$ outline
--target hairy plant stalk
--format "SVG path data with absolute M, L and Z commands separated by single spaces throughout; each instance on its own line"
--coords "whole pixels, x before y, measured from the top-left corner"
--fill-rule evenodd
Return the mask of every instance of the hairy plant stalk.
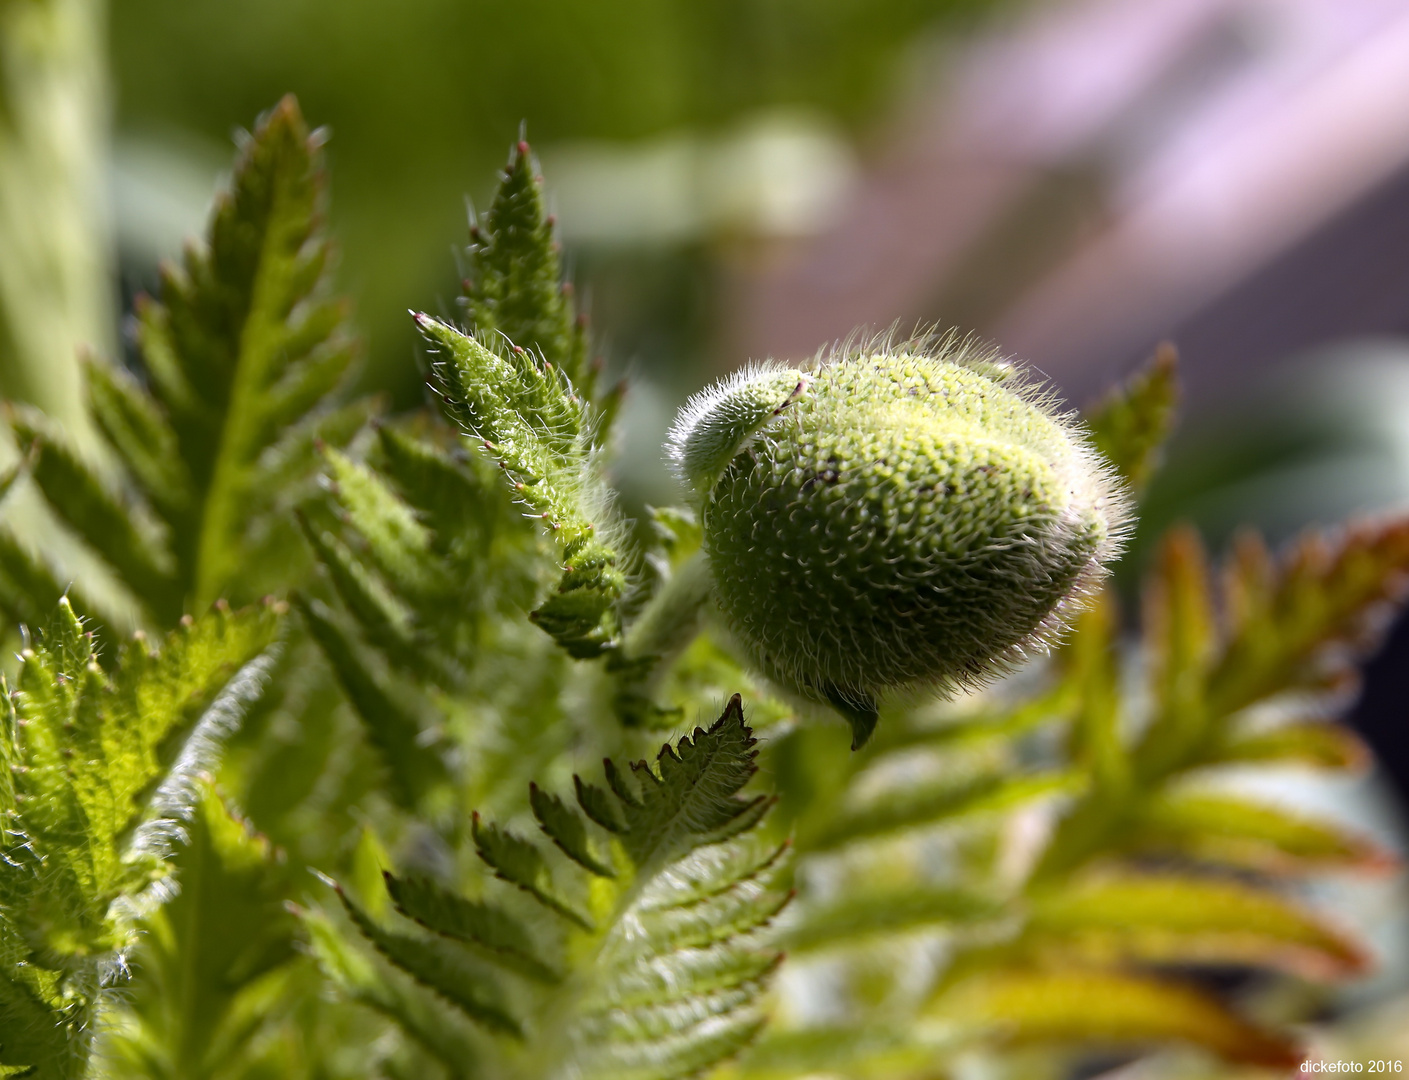
M 687 646 L 700 630 L 705 606 L 710 593 L 711 581 L 709 566 L 703 554 L 698 552 L 680 565 L 627 631 L 621 649 L 622 658 L 627 661 L 652 660 L 662 667 Z
M 618 677 L 616 700 L 617 710 L 629 724 L 644 723 L 661 711 L 653 702 L 654 691 L 671 664 L 701 631 L 712 587 L 709 565 L 703 553 L 698 551 L 679 566 L 633 622 L 609 665 Z

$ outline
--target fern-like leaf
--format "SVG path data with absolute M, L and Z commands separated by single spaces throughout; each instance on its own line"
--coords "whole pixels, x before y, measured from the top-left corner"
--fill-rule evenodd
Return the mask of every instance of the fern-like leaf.
M 1230 1061 L 1281 1069 L 1293 1068 L 1305 1058 L 1300 1049 L 1286 1038 L 1228 1012 L 1215 997 L 1185 985 L 1148 976 L 1096 970 L 1016 970 L 999 971 L 960 983 L 938 1006 L 939 1013 L 988 1030 L 997 1041 L 1013 1044 L 1088 1044 L 1138 1049 L 1154 1044 L 1185 1044 L 1204 1048 Z
M 470 276 L 466 281 L 464 298 L 468 320 L 487 342 L 502 342 L 504 348 L 518 347 L 535 350 L 547 362 L 563 372 L 572 384 L 591 392 L 593 372 L 588 368 L 588 346 L 584 321 L 576 317 L 570 284 L 565 283 L 551 219 L 547 217 L 543 203 L 542 178 L 538 177 L 528 143 L 517 143 L 488 210 L 471 225 Z
M 474 965 L 465 954 L 420 936 L 385 928 L 374 920 L 345 894 L 340 894 L 346 909 L 357 927 L 391 962 L 413 974 L 416 979 L 465 1013 L 470 1018 L 498 1034 L 522 1038 L 521 1024 L 508 1012 L 498 982 L 483 969 Z
M 492 824 L 484 824 L 476 813 L 472 822 L 472 834 L 479 857 L 494 871 L 496 877 L 522 890 L 546 908 L 588 933 L 595 929 L 591 917 L 561 893 L 555 884 L 550 865 L 536 845 L 511 831 Z
M 1326 925 L 1322 919 L 1270 891 L 1235 880 L 1183 874 L 1101 874 L 1037 897 L 1027 930 L 1031 949 L 1046 954 L 1093 958 L 1116 953 L 1138 961 L 1154 963 L 1255 965 L 1320 979 L 1342 978 L 1365 971 L 1370 959 L 1362 946 Z
M 468 1024 L 453 1007 L 421 991 L 411 978 L 379 970 L 362 951 L 349 941 L 329 917 L 315 910 L 295 909 L 308 931 L 312 949 L 328 978 L 350 999 L 392 1020 L 445 1068 L 447 1075 L 458 1080 L 474 1076 L 481 1059 L 481 1053 Z
M 1209 677 L 1209 697 L 1214 709 L 1227 714 L 1275 693 L 1298 688 L 1315 689 L 1334 685 L 1350 673 L 1350 660 L 1374 640 L 1386 607 L 1403 600 L 1409 578 L 1409 522 L 1402 519 L 1352 525 L 1340 535 L 1313 533 L 1301 538 L 1281 560 L 1274 560 L 1257 537 L 1249 532 L 1239 540 L 1228 570 L 1224 604 L 1230 615 L 1226 646 Z
M 619 628 L 618 606 L 625 588 L 620 555 L 608 534 L 612 520 L 595 448 L 614 412 L 612 396 L 597 394 L 597 370 L 589 364 L 584 321 L 575 315 L 570 283 L 564 282 L 552 220 L 545 215 L 541 187 L 527 143 L 517 144 L 488 210 L 471 226 L 470 275 L 465 284 L 464 302 L 470 334 L 422 314 L 414 316 L 435 357 L 434 382 L 453 421 L 500 464 L 518 500 L 549 529 L 561 552 L 562 574 L 555 591 L 532 613 L 535 621 L 573 656 L 591 658 L 616 645 Z
M 0 695 L 0 757 L 5 778 L 0 784 L 4 855 L 0 886 L 0 1032 L 0 1064 L 35 1067 L 38 1076 L 82 1076 L 94 1014 L 108 982 L 122 969 L 140 917 L 164 897 L 170 848 L 185 835 L 184 822 L 198 811 L 197 779 L 261 686 L 278 617 L 272 606 L 233 614 L 222 608 L 175 631 L 158 653 L 139 637 L 125 648 L 112 675 L 97 665 L 91 635 L 63 601 L 36 643 L 22 655 L 14 690 Z
M 158 1080 L 196 1080 L 223 1075 L 233 1061 L 247 1060 L 251 1044 L 266 1027 L 254 1017 L 278 1013 L 263 1002 L 277 998 L 280 985 L 294 956 L 292 921 L 282 899 L 289 886 L 289 869 L 278 851 L 232 811 L 211 785 L 203 781 L 185 841 L 171 858 L 177 889 L 174 899 L 142 920 L 143 935 L 131 961 L 138 976 L 111 1021 L 114 1031 L 105 1047 L 114 1074 Z
M 562 976 L 538 957 L 530 931 L 505 909 L 482 901 L 470 900 L 426 878 L 399 878 L 387 872 L 385 878 L 387 889 L 398 911 L 436 933 L 471 946 L 493 962 L 518 974 L 548 984 L 559 982 Z
M 1129 753 L 1140 784 L 1121 793 L 1098 788 L 1072 810 L 1043 858 L 1038 877 L 1065 872 L 1108 844 L 1172 846 L 1209 855 L 1220 849 L 1235 861 L 1338 860 L 1371 865 L 1385 861 L 1386 855 L 1333 823 L 1302 820 L 1276 808 L 1177 788 L 1179 778 L 1228 754 L 1226 748 L 1248 738 L 1276 739 L 1272 732 L 1249 732 L 1245 718 L 1248 707 L 1286 693 L 1333 690 L 1343 683 L 1351 647 L 1366 645 L 1377 611 L 1400 593 L 1402 576 L 1409 571 L 1409 524 L 1391 522 L 1350 530 L 1334 545 L 1319 535 L 1302 539 L 1279 568 L 1256 538 L 1244 536 L 1227 573 L 1222 604 L 1198 538 L 1188 530 L 1174 530 L 1166 540 L 1146 596 L 1156 713 Z M 1221 608 L 1227 615 L 1222 625 L 1214 614 Z M 1226 817 L 1212 807 L 1226 806 Z
M 124 485 L 136 498 L 118 496 L 50 425 L 21 416 L 15 430 L 33 453 L 32 475 L 54 509 L 116 572 L 159 623 L 172 626 L 185 609 L 200 610 L 222 595 L 245 601 L 281 583 L 279 576 L 250 573 L 251 565 L 278 565 L 272 554 L 291 539 L 276 505 L 313 466 L 312 437 L 320 429 L 331 435 L 340 426 L 328 407 L 352 359 L 342 302 L 328 298 L 330 248 L 322 226 L 323 180 L 317 135 L 311 135 L 291 97 L 264 116 L 243 145 L 229 191 L 216 199 L 205 244 L 187 249 L 183 265 L 163 270 L 161 299 L 138 302 L 138 340 L 145 368 L 145 381 L 103 363 L 88 364 L 90 411 L 125 469 Z
M 1159 347 L 1149 365 L 1107 396 L 1086 419 L 1097 448 L 1137 493 L 1146 487 L 1158 464 L 1161 451 L 1171 432 L 1178 401 L 1177 353 L 1172 345 L 1165 343 Z
M 532 516 L 541 519 L 562 553 L 562 575 L 556 590 L 533 613 L 534 620 L 573 656 L 596 657 L 616 641 L 619 604 L 627 583 L 608 534 L 611 520 L 598 474 L 591 413 L 566 375 L 536 354 L 517 346 L 505 352 L 495 351 L 477 338 L 425 315 L 415 317 L 436 359 L 434 367 L 438 386 L 450 413 L 460 426 L 499 462 L 513 491 Z
M 391 797 L 405 809 L 444 809 L 453 765 L 441 733 L 449 724 L 444 694 L 465 695 L 496 661 L 487 639 L 506 647 L 497 617 L 502 610 L 520 610 L 535 589 L 530 561 L 534 540 L 485 462 L 444 446 L 455 438 L 449 429 L 381 426 L 363 460 L 324 446 L 324 495 L 301 505 L 297 518 L 337 600 L 333 605 L 307 595 L 297 598 L 305 620 L 386 768 Z M 536 646 L 537 634 L 523 635 Z
M 15 625 L 36 626 L 42 625 L 62 597 L 68 595 L 75 610 L 86 612 L 90 607 L 76 596 L 77 590 L 63 588 L 54 569 L 45 558 L 29 549 L 7 530 L 0 528 L 0 609 Z M 5 491 L 0 494 L 1 501 L 19 472 L 22 465 L 17 464 L 1 479 Z
M 419 718 L 401 697 L 386 688 L 355 644 L 321 602 L 298 597 L 298 607 L 311 634 L 324 653 L 342 689 L 363 722 L 366 733 L 388 767 L 389 791 L 399 805 L 413 810 L 424 798 L 443 786 L 448 777 L 445 762 L 437 747 L 427 742 Z
M 796 827 L 804 881 L 823 880 L 825 889 L 803 888 L 784 935 L 807 979 L 818 963 L 853 1017 L 845 1031 L 803 1025 L 774 1031 L 740 1063 L 742 1076 L 796 1076 L 821 1068 L 853 1075 L 927 1075 L 963 1047 L 996 1050 L 1025 1043 L 1122 1048 L 1191 1043 L 1233 1062 L 1280 1065 L 1297 1060 L 1294 1039 L 1248 1019 L 1232 1003 L 1169 973 L 1170 965 L 1280 971 L 1309 980 L 1338 980 L 1365 970 L 1367 950 L 1317 911 L 1291 901 L 1277 879 L 1330 868 L 1372 870 L 1394 864 L 1388 852 L 1337 822 L 1233 792 L 1217 782 L 1223 767 L 1298 762 L 1326 769 L 1354 769 L 1366 756 L 1357 738 L 1331 719 L 1351 675 L 1350 658 L 1371 642 L 1387 605 L 1401 598 L 1409 565 L 1403 521 L 1304 538 L 1280 561 L 1246 536 L 1221 576 L 1187 529 L 1168 536 L 1145 592 L 1140 690 L 1122 662 L 1118 603 L 1106 596 L 1081 615 L 1041 688 L 991 692 L 988 701 L 896 711 L 867 755 L 851 755 L 835 732 L 798 728 L 773 742 L 771 766 Z M 1120 409 L 1172 395 L 1136 382 Z M 814 1064 L 813 1044 L 833 1047 L 837 1064 Z M 936 971 L 923 959 L 939 941 L 945 957 Z M 920 984 L 922 1006 L 906 1011 Z
M 654 768 L 638 761 L 626 773 L 608 763 L 608 790 L 576 781 L 581 815 L 565 801 L 535 788 L 531 799 L 541 827 L 565 854 L 555 867 L 542 847 L 505 828 L 475 820 L 474 838 L 478 852 L 498 877 L 534 899 L 540 911 L 531 924 L 509 915 L 509 906 L 464 898 L 428 881 L 387 876 L 388 886 L 399 911 L 436 935 L 434 939 L 376 921 L 345 899 L 354 922 L 385 957 L 489 1031 L 510 1038 L 497 1052 L 510 1075 L 649 1078 L 692 1077 L 732 1055 L 750 1041 L 762 1023 L 759 996 L 779 957 L 760 932 L 789 899 L 783 881 L 786 847 L 764 841 L 757 827 L 771 799 L 739 794 L 754 773 L 755 745 L 736 696 L 716 724 L 663 749 Z M 520 1011 L 512 1016 L 487 1000 L 475 959 L 523 977 Z
M 416 679 L 457 687 L 474 661 L 478 618 L 493 608 L 499 590 L 514 583 L 513 568 L 494 564 L 493 543 L 502 530 L 508 502 L 473 461 L 460 460 L 431 441 L 390 426 L 379 427 L 374 460 L 361 461 L 324 447 L 325 483 L 335 514 L 320 513 L 317 506 L 306 507 L 302 518 L 305 534 L 328 573 L 331 583 L 366 639 L 393 667 Z

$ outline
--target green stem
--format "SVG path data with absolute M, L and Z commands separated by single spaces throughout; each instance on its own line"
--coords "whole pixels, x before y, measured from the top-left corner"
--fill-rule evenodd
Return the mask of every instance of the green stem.
M 679 566 L 628 629 L 619 648 L 608 663 L 617 680 L 615 707 L 627 726 L 653 726 L 675 717 L 676 710 L 663 709 L 652 700 L 655 687 L 671 663 L 694 639 L 702 629 L 705 605 L 711 594 L 712 577 L 703 553 L 696 553 Z
M 108 119 L 104 45 L 105 5 L 99 0 L 44 0 L 21 3 L 0 0 L 0 393 L 33 403 L 64 425 L 82 450 L 92 453 L 96 442 L 85 407 L 79 358 L 81 349 L 109 356 L 114 348 L 113 251 L 103 191 Z

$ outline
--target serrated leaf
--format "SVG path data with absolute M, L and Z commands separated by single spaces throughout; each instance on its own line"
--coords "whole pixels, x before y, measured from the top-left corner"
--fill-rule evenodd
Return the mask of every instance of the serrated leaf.
M 292 98 L 286 98 L 257 125 L 236 166 L 230 193 L 217 201 L 209 227 L 209 248 L 188 253 L 183 273 L 165 275 L 162 300 L 169 312 L 170 343 L 193 401 L 172 426 L 192 445 L 182 447 L 205 497 L 193 589 L 198 602 L 221 593 L 236 573 L 251 512 L 266 496 L 250 487 L 258 457 L 286 427 L 302 418 L 321 397 L 299 384 L 312 377 L 326 388 L 350 359 L 345 343 L 336 336 L 341 319 L 314 297 L 327 278 L 328 246 L 321 233 L 322 176 L 317 147 Z M 223 416 L 221 429 L 196 437 L 196 422 Z
M 585 930 L 593 929 L 592 921 L 558 893 L 548 866 L 537 847 L 507 830 L 492 824 L 484 824 L 476 813 L 472 819 L 472 833 L 478 855 L 494 870 L 497 876 L 532 895 L 548 908 Z
M 44 629 L 22 654 L 13 695 L 4 686 L 0 725 L 0 758 L 8 781 L 0 785 L 0 801 L 5 804 L 4 874 L 0 874 L 0 1011 L 41 1009 L 47 1030 L 64 1032 L 64 1065 L 52 1057 L 16 1058 L 34 1052 L 18 1028 L 3 1028 L 4 1062 L 38 1067 L 38 1075 L 78 1077 L 82 1072 L 94 1015 L 113 993 L 99 975 L 120 968 L 136 937 L 136 922 L 166 895 L 159 883 L 169 874 L 168 858 L 198 798 L 197 773 L 214 765 L 214 755 L 260 688 L 279 613 L 272 607 L 235 613 L 222 609 L 182 625 L 157 652 L 139 638 L 123 649 L 111 674 L 96 663 L 92 636 L 63 599 Z
M 439 390 L 457 424 L 499 462 L 518 500 L 545 526 L 562 552 L 562 573 L 557 587 L 533 613 L 534 620 L 575 658 L 595 658 L 614 643 L 619 629 L 617 607 L 627 586 L 614 549 L 603 539 L 609 523 L 599 508 L 603 506 L 591 422 L 585 405 L 561 372 L 530 351 L 519 348 L 498 352 L 452 326 L 424 315 L 416 315 L 417 323 L 437 359 L 433 367 Z
M 1185 985 L 1144 976 L 1107 971 L 1051 971 L 1019 970 L 996 972 L 958 983 L 937 1007 L 938 1014 L 988 1029 L 1009 1043 L 1084 1043 L 1101 1046 L 1128 1048 L 1154 1043 L 1181 1042 L 1206 1049 L 1229 1061 L 1279 1068 L 1292 1068 L 1304 1059 L 1300 1049 L 1289 1039 L 1255 1025 L 1224 1007 L 1216 998 Z
M 1401 596 L 1404 576 L 1409 570 L 1409 519 L 1354 526 L 1334 538 L 1310 533 L 1299 540 L 1282 560 L 1274 562 L 1258 538 L 1246 533 L 1237 545 L 1228 578 L 1226 606 L 1230 614 L 1230 640 L 1209 680 L 1209 701 L 1219 713 L 1233 712 L 1276 692 L 1302 686 L 1324 685 L 1330 673 L 1322 660 L 1328 648 L 1339 644 L 1365 647 L 1377 607 Z
M 736 697 L 716 724 L 661 750 L 658 773 L 640 761 L 626 775 L 608 762 L 613 794 L 576 781 L 580 802 L 609 823 L 614 877 L 582 864 L 600 861 L 591 825 L 560 799 L 534 787 L 529 795 L 536 817 L 561 850 L 562 865 L 580 884 L 592 917 L 565 898 L 549 866 L 549 853 L 507 830 L 472 817 L 472 834 L 480 856 L 500 878 L 535 897 L 547 910 L 567 919 L 544 945 L 558 939 L 559 956 L 530 974 L 526 1028 L 534 1032 L 517 1067 L 524 1074 L 663 1080 L 697 1074 L 742 1049 L 762 1026 L 761 995 L 781 957 L 768 938 L 768 925 L 790 898 L 784 862 L 790 845 L 760 838 L 757 826 L 772 800 L 740 797 L 739 790 L 754 773 L 754 742 Z M 387 878 L 400 910 L 436 932 L 500 952 L 489 959 L 512 970 L 526 955 L 539 956 L 525 929 L 485 902 L 467 900 L 428 882 Z
M 510 970 L 544 983 L 558 982 L 561 976 L 537 956 L 536 948 L 527 929 L 504 910 L 493 904 L 467 899 L 424 877 L 398 878 L 388 872 L 385 876 L 386 886 L 399 912 L 434 932 L 479 947 L 490 960 Z
M 419 993 L 409 979 L 396 980 L 383 977 L 362 953 L 352 946 L 326 916 L 317 911 L 299 910 L 297 914 L 308 931 L 313 951 L 329 979 L 350 998 L 390 1018 L 445 1066 L 453 1077 L 473 1076 L 482 1055 L 465 1022 L 457 1011 L 432 995 Z
M 143 939 L 134 961 L 140 973 L 122 1006 L 108 1047 L 113 1054 L 140 1057 L 153 1080 L 195 1080 L 216 1075 L 243 1056 L 276 1005 L 259 1003 L 260 981 L 295 958 L 294 923 L 283 902 L 289 873 L 280 853 L 233 813 L 209 784 L 202 784 L 200 799 L 183 843 L 173 858 L 179 890 L 172 901 L 145 919 Z
M 143 639 L 136 639 L 121 654 L 119 671 L 114 675 L 108 739 L 118 788 L 128 798 L 138 797 L 166 765 L 171 769 L 209 767 L 198 757 L 165 762 L 159 750 L 177 734 L 187 730 L 199 737 L 201 724 L 239 717 L 211 717 L 222 704 L 220 695 L 229 692 L 240 675 L 250 680 L 247 689 L 257 694 L 262 685 L 262 673 L 251 671 L 249 665 L 274 643 L 284 608 L 268 602 L 233 612 L 221 604 L 200 619 L 188 620 L 166 637 L 162 650 L 153 653 Z
M 500 489 L 487 483 L 469 461 L 461 461 L 434 445 L 389 426 L 379 426 L 377 431 L 382 470 L 443 545 L 460 541 L 469 533 L 480 547 L 485 544 L 497 521 Z
M 501 354 L 477 338 L 439 320 L 421 314 L 414 317 L 428 345 L 439 356 L 433 370 L 453 416 L 467 432 L 483 442 L 513 480 L 526 485 L 520 494 L 528 505 L 545 513 L 549 523 L 578 532 L 588 526 L 579 513 L 570 475 L 562 475 L 584 463 L 588 447 L 589 424 L 584 404 L 558 370 L 527 350 L 515 348 Z
M 471 1019 L 496 1033 L 518 1038 L 524 1037 L 521 1025 L 507 1010 L 495 983 L 449 946 L 382 927 L 341 891 L 339 897 L 355 925 L 387 958 L 462 1011 Z
M 369 566 L 338 537 L 321 529 L 305 515 L 300 514 L 298 520 L 306 538 L 332 583 L 339 597 L 352 613 L 372 643 L 404 662 L 412 663 L 416 651 L 414 611 L 402 600 L 393 594 L 373 568 Z
M 383 576 L 402 594 L 416 597 L 429 596 L 442 586 L 431 560 L 431 533 L 417 518 L 414 513 L 373 470 L 332 448 L 324 448 L 324 455 L 335 498 L 351 524 L 366 543 L 366 550 Z
M 151 651 L 140 638 L 123 651 L 117 672 L 109 680 L 91 655 L 91 640 L 67 603 L 62 601 L 36 649 L 29 651 L 17 678 L 17 713 L 22 722 L 24 770 L 17 787 L 31 803 L 25 831 L 65 838 L 66 845 L 86 844 L 94 903 L 106 904 L 116 884 L 118 845 L 130 835 L 164 769 L 182 765 L 161 757 L 172 736 L 188 731 L 240 668 L 270 645 L 277 626 L 278 612 L 272 606 L 235 613 L 219 610 L 174 631 L 160 652 Z
M 483 647 L 491 619 L 508 596 L 522 603 L 536 586 L 524 551 L 529 538 L 527 529 L 498 544 L 508 504 L 500 485 L 426 438 L 380 426 L 375 450 L 365 462 L 325 447 L 327 497 L 306 502 L 296 513 L 306 538 L 365 643 L 385 661 L 386 676 L 432 689 L 427 705 L 442 691 L 464 692 L 488 656 Z M 340 658 L 329 652 L 329 661 L 339 666 Z
M 790 845 L 786 842 L 778 845 L 717 844 L 698 849 L 653 879 L 636 902 L 635 914 L 645 935 L 659 947 L 677 950 L 709 947 L 742 935 L 751 934 L 770 923 L 792 899 L 792 891 L 783 885 L 787 875 L 786 858 Z
M 616 800 L 616 839 L 638 868 L 633 901 L 606 930 L 595 982 L 580 1004 L 581 1017 L 571 1030 L 575 1060 L 592 1076 L 682 1077 L 737 1052 L 754 1037 L 763 1019 L 757 1010 L 758 995 L 780 960 L 763 931 L 789 900 L 783 861 L 789 845 L 763 842 L 753 832 L 772 800 L 742 798 L 738 792 L 754 772 L 755 745 L 736 696 L 715 724 L 662 750 L 657 773 L 639 761 L 625 774 L 611 765 L 606 772 L 613 796 L 579 783 L 588 804 Z
M 777 843 L 756 834 L 722 843 L 713 843 L 700 847 L 655 875 L 648 886 L 642 890 L 638 905 L 643 918 L 650 918 L 656 909 L 686 911 L 698 905 L 706 904 L 742 886 L 753 890 L 772 889 L 785 870 L 793 845 L 789 838 Z
M 159 512 L 168 520 L 187 512 L 193 497 L 193 487 L 190 475 L 181 457 L 179 440 L 154 400 L 142 390 L 131 376 L 110 364 L 89 360 L 85 367 L 90 408 L 98 426 Z
M 1372 864 L 1383 861 L 1383 853 L 1327 824 L 1291 821 L 1275 810 L 1238 803 L 1222 821 L 1213 803 L 1183 795 L 1165 797 L 1167 786 L 1190 769 L 1224 760 L 1305 760 L 1333 765 L 1354 762 L 1354 746 L 1312 730 L 1295 729 L 1284 736 L 1240 734 L 1239 711 L 1274 695 L 1294 690 L 1326 690 L 1343 670 L 1345 645 L 1363 644 L 1367 621 L 1378 607 L 1399 594 L 1399 578 L 1409 566 L 1409 524 L 1391 523 L 1355 529 L 1336 546 L 1315 535 L 1302 539 L 1280 568 L 1255 536 L 1242 537 L 1226 577 L 1223 633 L 1215 621 L 1210 576 L 1196 535 L 1176 529 L 1166 541 L 1146 602 L 1155 714 L 1135 749 L 1136 785 L 1126 792 L 1095 791 L 1066 817 L 1040 861 L 1035 878 L 1048 882 L 1110 845 L 1161 844 L 1204 857 L 1281 864 L 1302 859 Z
M 653 1008 L 668 1002 L 687 1001 L 696 996 L 759 982 L 771 975 L 781 961 L 781 954 L 742 943 L 724 942 L 707 947 L 688 949 L 650 956 L 615 973 L 602 994 L 589 1000 L 588 1006 L 617 1009 Z
M 563 371 L 570 381 L 587 389 L 587 348 L 585 332 L 575 316 L 570 290 L 563 282 L 562 267 L 551 221 L 545 213 L 541 185 L 527 143 L 521 142 L 515 148 L 488 210 L 471 226 L 471 275 L 464 285 L 468 320 L 487 342 L 502 336 L 507 345 L 535 351 L 546 361 Z
M 643 806 L 639 787 L 627 779 L 629 774 L 624 774 L 611 759 L 604 759 L 604 774 L 609 788 L 613 795 L 626 807 L 637 808 Z M 623 832 L 627 829 L 627 825 L 623 821 Z
M 756 741 L 743 719 L 741 699 L 735 695 L 708 731 L 696 727 L 693 737 L 681 738 L 673 747 L 667 743 L 657 758 L 658 773 L 643 761 L 632 763 L 631 774 L 638 788 L 634 799 L 623 799 L 619 808 L 625 827 L 621 842 L 638 867 L 673 858 L 696 845 L 727 835 L 730 826 L 759 812 L 767 797 L 741 798 L 739 792 L 756 771 Z M 627 780 L 613 769 L 607 775 L 620 796 Z
M 133 500 L 117 500 L 52 435 L 28 429 L 40 446 L 31 466 L 36 482 L 59 514 L 117 573 L 160 625 L 173 626 L 185 609 L 202 610 L 222 595 L 247 602 L 288 581 L 289 562 L 270 553 L 291 538 L 279 517 L 292 486 L 312 473 L 314 429 L 330 437 L 323 416 L 351 361 L 342 303 L 328 299 L 329 247 L 323 232 L 320 139 L 310 134 L 291 96 L 263 116 L 243 143 L 228 190 L 216 197 L 204 244 L 188 246 L 182 262 L 162 269 L 160 299 L 138 298 L 136 314 L 145 385 L 100 362 L 88 364 L 88 395 L 94 416 L 121 463 Z M 150 518 L 150 530 L 133 524 Z
M 379 752 L 389 771 L 391 792 L 399 804 L 408 809 L 415 808 L 425 794 L 448 781 L 446 764 L 434 747 L 424 741 L 421 725 L 400 699 L 383 687 L 355 646 L 330 613 L 319 601 L 298 597 L 296 602 L 313 638 L 318 642 L 342 689 L 363 723 L 368 739 Z
M 28 448 L 30 474 L 59 517 L 102 555 L 106 562 L 163 621 L 174 622 L 181 612 L 181 588 L 164 539 L 151 522 L 146 529 L 139 526 L 132 507 L 123 503 L 94 471 L 40 415 L 28 411 L 15 413 L 11 421 L 17 439 Z
M 625 831 L 626 826 L 616 809 L 616 805 L 608 794 L 596 786 L 581 780 L 580 776 L 574 775 L 574 784 L 577 801 L 589 819 L 609 832 L 618 833 Z M 606 763 L 609 776 L 615 773 L 615 768 L 608 759 Z
M 1167 342 L 1160 346 L 1147 366 L 1109 394 L 1086 419 L 1096 447 L 1136 492 L 1143 490 L 1158 465 L 1161 452 L 1172 430 L 1179 398 L 1176 350 Z
M 590 872 L 601 877 L 616 877 L 615 871 L 595 853 L 588 838 L 586 826 L 581 817 L 556 796 L 544 792 L 534 784 L 530 784 L 530 806 L 543 832 L 571 859 Z
M 1116 956 L 1144 962 L 1190 964 L 1247 964 L 1286 970 L 1305 977 L 1338 978 L 1364 971 L 1370 959 L 1361 947 L 1308 912 L 1265 889 L 1233 880 L 1165 874 L 1123 874 L 1074 883 L 1035 898 L 1026 938 L 1040 951 L 1055 946 L 1097 958 Z

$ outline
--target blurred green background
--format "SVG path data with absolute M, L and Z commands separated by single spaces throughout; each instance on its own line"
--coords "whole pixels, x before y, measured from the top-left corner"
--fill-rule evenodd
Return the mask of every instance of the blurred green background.
M 354 0 L 248 0 L 242 3 L 117 0 L 110 14 L 119 165 L 140 168 L 158 157 L 172 173 L 216 167 L 228 156 L 229 136 L 287 91 L 296 93 L 310 121 L 329 127 L 334 229 L 344 252 L 341 273 L 367 339 L 366 385 L 388 389 L 403 406 L 420 400 L 408 309 L 448 306 L 456 291 L 454 249 L 465 242 L 465 195 L 482 202 L 522 123 L 536 148 L 576 140 L 643 140 L 682 130 L 707 136 L 763 109 L 805 108 L 851 136 L 865 132 L 895 95 L 908 48 L 926 31 L 972 22 L 992 0 L 607 0 L 407 0 L 394 4 Z M 709 331 L 711 284 L 708 258 L 688 242 L 670 248 L 577 255 L 599 329 L 617 357 L 661 364 L 687 363 Z M 140 243 L 124 244 L 128 287 L 151 280 Z

